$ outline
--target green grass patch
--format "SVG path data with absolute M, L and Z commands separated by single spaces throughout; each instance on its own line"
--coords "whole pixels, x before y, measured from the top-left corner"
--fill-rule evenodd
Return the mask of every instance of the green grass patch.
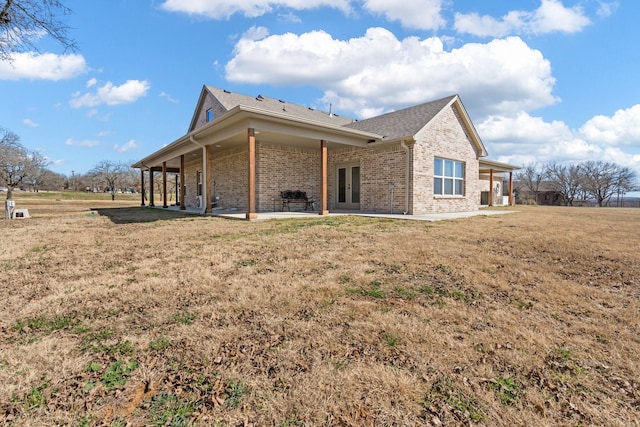
M 194 323 L 197 318 L 197 313 L 193 312 L 182 312 L 178 313 L 174 313 L 173 318 L 177 323 L 185 325 L 189 325 Z
M 50 385 L 48 381 L 40 385 L 32 387 L 26 395 L 24 399 L 24 405 L 27 410 L 31 410 L 42 407 L 46 406 L 47 402 L 45 391 Z
M 149 347 L 151 350 L 158 351 L 162 351 L 170 347 L 171 343 L 169 339 L 165 337 L 160 337 L 156 339 L 149 342 Z
M 471 396 L 469 396 L 456 388 L 451 378 L 444 376 L 435 381 L 428 392 L 423 403 L 425 408 L 429 411 L 439 413 L 441 408 L 446 405 L 460 422 L 469 421 L 477 422 L 482 420 L 485 416 L 483 409 L 479 402 Z
M 384 337 L 385 342 L 387 346 L 394 348 L 397 346 L 400 340 L 396 335 L 392 334 L 385 334 Z
M 108 391 L 124 386 L 131 373 L 139 366 L 137 361 L 124 362 L 123 360 L 118 360 L 108 367 L 103 374 L 101 380 L 102 383 Z
M 519 383 L 511 377 L 498 377 L 492 382 L 488 383 L 489 388 L 495 392 L 502 404 L 509 406 L 513 406 L 516 404 L 520 397 L 524 395 L 524 391 Z
M 151 402 L 149 413 L 152 425 L 158 426 L 185 427 L 191 425 L 190 416 L 195 410 L 195 405 L 174 395 L 165 393 L 161 393 L 154 396 Z
M 242 400 L 245 395 L 249 394 L 250 390 L 245 384 L 238 380 L 232 380 L 227 383 L 225 390 L 225 395 L 226 393 L 225 404 L 229 407 L 234 409 L 239 406 Z
M 235 264 L 238 268 L 254 266 L 255 264 L 255 260 L 251 259 L 244 259 L 246 260 L 241 260 L 236 262 Z
M 417 294 L 417 293 L 409 289 L 407 289 L 401 286 L 396 286 L 394 289 L 395 293 L 401 298 L 410 300 L 416 298 Z
M 80 320 L 71 315 L 57 315 L 53 317 L 49 317 L 43 316 L 26 319 L 18 322 L 14 325 L 13 329 L 18 332 L 26 332 L 33 331 L 49 333 L 59 330 L 68 329 L 74 330 L 80 326 Z

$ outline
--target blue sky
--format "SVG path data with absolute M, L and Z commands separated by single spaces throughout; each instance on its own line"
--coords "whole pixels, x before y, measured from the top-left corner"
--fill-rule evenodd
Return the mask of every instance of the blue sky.
M 631 167 L 640 174 L 640 90 L 639 77 L 640 3 L 636 0 L 524 0 L 520 1 L 432 0 L 116 0 L 104 1 L 64 0 L 73 13 L 65 19 L 79 48 L 77 52 L 66 52 L 46 37 L 38 41 L 39 53 L 15 53 L 12 64 L 0 62 L 0 126 L 18 134 L 24 146 L 41 151 L 49 160 L 51 170 L 66 174 L 86 172 L 102 160 L 134 162 L 185 134 L 203 83 L 250 95 L 260 94 L 327 110 L 355 118 L 362 118 L 459 93 L 492 159 L 519 165 L 531 162 L 605 160 Z

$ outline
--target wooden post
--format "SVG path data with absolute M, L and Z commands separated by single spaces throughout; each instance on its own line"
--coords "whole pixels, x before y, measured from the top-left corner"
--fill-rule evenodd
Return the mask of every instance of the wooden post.
M 150 183 L 149 200 L 149 204 L 150 208 L 155 206 L 154 201 L 154 173 L 152 168 L 149 169 L 150 180 L 149 178 Z
M 253 219 L 257 219 L 258 216 L 256 212 L 256 149 L 255 132 L 254 128 L 248 128 L 248 201 L 246 219 L 252 220 Z
M 321 161 L 321 187 L 320 206 L 319 215 L 325 216 L 329 214 L 328 207 L 328 152 L 327 143 L 324 139 L 320 141 Z
M 490 207 L 493 206 L 493 183 L 494 173 L 493 169 L 490 169 L 490 181 L 489 200 L 489 205 Z
M 162 167 L 163 190 L 163 208 L 167 208 L 168 207 L 167 202 L 167 169 L 166 162 L 163 162 Z
M 207 156 L 206 157 L 206 168 L 203 174 L 203 178 L 205 182 L 204 188 L 203 199 L 206 214 L 210 214 L 212 212 L 212 208 L 211 204 L 213 187 L 212 184 L 213 181 L 212 176 L 212 155 L 213 145 L 206 145 L 203 155 Z
M 145 184 L 144 175 L 144 171 L 141 167 L 141 206 L 145 206 Z
M 513 171 L 510 171 L 509 174 L 509 206 L 513 206 L 514 202 L 513 187 Z
M 185 176 L 184 167 L 184 155 L 181 155 L 180 160 L 180 177 L 179 181 L 180 189 L 179 194 L 180 194 L 179 198 L 180 202 L 180 210 L 186 210 L 185 195 L 185 187 L 184 182 Z

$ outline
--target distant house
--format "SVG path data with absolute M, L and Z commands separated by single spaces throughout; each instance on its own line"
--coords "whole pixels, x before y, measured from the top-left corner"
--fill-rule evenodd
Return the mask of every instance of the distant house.
M 541 181 L 539 185 L 537 194 L 531 191 L 521 182 L 514 182 L 514 199 L 517 204 L 525 204 L 534 203 L 537 205 L 545 205 L 562 206 L 566 205 L 564 195 L 558 191 L 556 186 L 553 182 L 547 181 Z M 576 200 L 575 202 L 583 203 L 582 200 Z
M 258 213 L 281 209 L 279 202 L 283 191 L 300 191 L 315 201 L 314 207 L 322 216 L 334 211 L 420 214 L 477 210 L 481 203 L 481 195 L 486 194 L 485 205 L 512 204 L 511 190 L 505 194 L 503 181 L 511 182 L 512 171 L 518 167 L 482 159 L 488 154 L 459 97 L 455 95 L 360 121 L 263 96 L 247 96 L 204 85 L 186 134 L 134 164 L 140 170 L 144 188 L 146 175 L 153 189 L 154 172 L 160 172 L 164 189 L 163 206 L 167 206 L 167 173 L 179 173 L 179 209 L 200 208 L 202 213 L 211 212 L 213 201 L 217 209 L 232 209 L 245 212 L 248 219 L 255 219 Z M 155 205 L 152 191 L 149 205 Z

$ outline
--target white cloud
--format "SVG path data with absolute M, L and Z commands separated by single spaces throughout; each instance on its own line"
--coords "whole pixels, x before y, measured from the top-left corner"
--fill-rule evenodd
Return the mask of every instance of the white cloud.
M 191 15 L 197 15 L 215 19 L 228 19 L 235 14 L 240 14 L 250 18 L 255 18 L 274 11 L 281 8 L 289 8 L 297 10 L 312 9 L 324 6 L 334 8 L 349 14 L 351 9 L 350 4 L 350 0 L 165 0 L 161 7 L 166 10 L 172 12 L 179 12 Z
M 487 15 L 481 16 L 476 13 L 464 14 L 456 13 L 454 27 L 460 33 L 465 33 L 485 37 L 502 37 L 513 34 L 542 34 L 556 32 L 574 33 L 578 32 L 591 23 L 581 6 L 565 7 L 561 0 L 542 0 L 539 8 L 532 12 L 524 11 L 510 11 L 499 20 Z
M 619 3 L 617 0 L 611 2 L 599 1 L 599 6 L 597 11 L 597 15 L 601 17 L 607 17 L 614 13 L 617 8 L 619 7 Z
M 363 7 L 371 13 L 384 15 L 388 21 L 399 21 L 401 25 L 407 28 L 429 30 L 437 30 L 446 26 L 446 20 L 441 16 L 443 0 L 415 0 L 411 1 L 403 0 L 364 0 Z
M 109 135 L 110 135 L 111 132 L 109 131 L 102 131 L 98 133 L 97 136 L 101 138 L 105 137 Z
M 177 103 L 180 102 L 176 99 L 175 99 L 168 94 L 166 92 L 162 91 L 159 96 L 162 97 L 166 98 L 169 102 L 173 103 Z
M 145 96 L 151 85 L 147 81 L 129 80 L 119 86 L 114 86 L 112 82 L 108 82 L 92 93 L 83 93 L 77 92 L 73 94 L 69 104 L 74 108 L 89 107 L 93 107 L 104 104 L 112 106 L 115 105 L 132 103 L 136 101 L 141 97 Z
M 631 109 L 617 112 L 612 118 L 597 116 L 588 121 L 578 130 L 571 129 L 562 121 L 545 122 L 541 117 L 534 117 L 524 112 L 511 115 L 492 116 L 477 124 L 477 128 L 490 153 L 491 157 L 503 162 L 519 165 L 531 163 L 543 163 L 554 161 L 565 163 L 578 163 L 589 160 L 601 160 L 614 162 L 635 169 L 640 175 L 640 154 L 637 149 L 638 144 L 626 146 L 612 146 L 607 138 L 602 138 L 603 127 L 605 135 L 617 126 L 619 130 L 625 129 L 636 118 L 635 114 L 640 106 L 636 106 Z M 589 126 L 597 121 L 601 127 L 595 131 Z
M 87 65 L 83 56 L 78 54 L 62 55 L 58 55 L 51 53 L 40 54 L 32 52 L 26 53 L 15 53 L 11 54 L 11 61 L 0 61 L 0 80 L 19 80 L 23 79 L 56 81 L 72 79 L 86 72 L 87 70 Z
M 95 78 L 91 78 L 91 79 L 87 81 L 86 86 L 88 88 L 95 86 L 97 83 L 97 79 Z
M 76 141 L 72 139 L 67 139 L 65 142 L 66 145 L 77 147 L 88 147 L 88 148 L 100 145 L 101 143 L 98 141 L 90 140 L 86 140 Z
M 612 145 L 629 145 L 640 146 L 640 103 L 630 108 L 616 111 L 614 115 L 610 117 L 602 115 L 595 116 L 584 124 L 580 130 L 581 134 L 586 138 L 592 141 Z
M 284 22 L 295 23 L 301 23 L 302 21 L 300 17 L 290 12 L 288 13 L 282 13 L 278 15 L 279 19 Z
M 121 145 L 116 144 L 113 148 L 117 151 L 121 153 L 123 153 L 135 148 L 137 148 L 138 144 L 133 140 L 131 140 L 125 144 Z
M 23 120 L 23 124 L 24 124 L 29 127 L 34 128 L 38 127 L 39 125 L 39 124 L 28 118 Z
M 342 113 L 355 114 L 362 117 L 435 99 L 457 93 L 461 94 L 466 106 L 477 118 L 505 111 L 526 110 L 550 105 L 558 101 L 551 93 L 556 80 L 551 75 L 551 65 L 539 51 L 531 48 L 519 38 L 514 37 L 483 44 L 467 44 L 447 52 L 438 37 L 422 39 L 413 36 L 400 41 L 388 30 L 381 28 L 369 28 L 364 36 L 347 40 L 336 40 L 324 31 L 315 31 L 297 35 L 289 33 L 256 38 L 257 29 L 251 32 L 252 37 L 244 36 L 236 44 L 233 58 L 226 64 L 226 76 L 229 81 L 256 84 L 291 85 L 315 85 L 325 90 L 324 102 L 334 104 Z

